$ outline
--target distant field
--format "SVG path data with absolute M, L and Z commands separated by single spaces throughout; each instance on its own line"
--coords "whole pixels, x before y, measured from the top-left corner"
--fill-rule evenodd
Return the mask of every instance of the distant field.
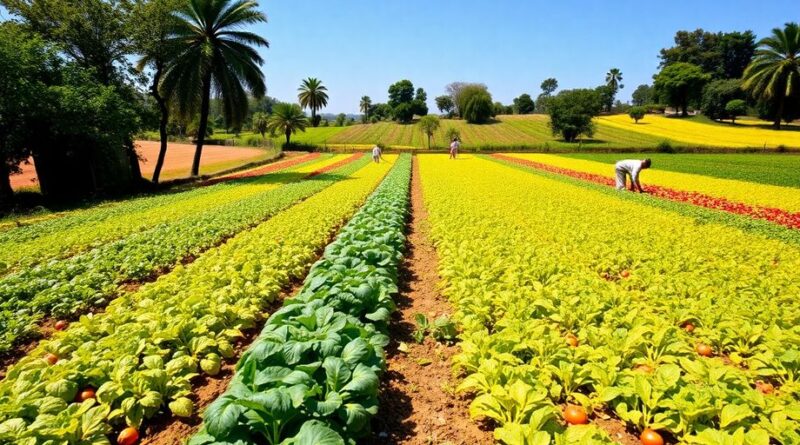
M 793 187 L 800 187 L 800 155 L 786 154 L 727 153 L 723 154 L 671 154 L 649 153 L 628 154 L 600 153 L 574 153 L 560 155 L 568 157 L 601 162 L 612 164 L 623 158 L 651 158 L 655 167 L 662 170 L 703 175 L 727 179 L 732 179 L 774 185 Z
M 775 148 L 782 145 L 788 148 L 800 148 L 800 126 L 793 125 L 781 131 L 777 131 L 770 128 L 768 122 L 747 120 L 742 124 L 721 123 L 703 119 L 670 118 L 658 115 L 648 115 L 636 125 L 627 115 L 600 116 L 598 120 L 599 126 L 614 128 L 621 131 L 637 133 L 661 139 L 666 138 L 677 141 L 679 146 L 698 147 L 742 148 Z

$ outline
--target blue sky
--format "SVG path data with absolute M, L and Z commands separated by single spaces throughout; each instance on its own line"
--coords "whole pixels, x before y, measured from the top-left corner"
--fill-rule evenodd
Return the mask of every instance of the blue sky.
M 390 83 L 406 78 L 427 91 L 431 110 L 436 110 L 432 98 L 443 93 L 445 85 L 453 81 L 472 81 L 486 83 L 495 99 L 507 104 L 524 91 L 536 97 L 542 79 L 556 77 L 561 89 L 596 86 L 602 83 L 607 69 L 614 67 L 622 69 L 625 87 L 617 97 L 627 101 L 637 85 L 650 82 L 657 67 L 659 49 L 672 45 L 676 30 L 703 28 L 710 31 L 753 30 L 760 38 L 787 21 L 800 21 L 800 11 L 795 0 L 679 0 L 657 1 L 560 0 L 540 1 L 508 0 L 397 0 L 261 0 L 260 6 L 270 19 L 267 24 L 257 26 L 256 31 L 269 40 L 271 47 L 262 51 L 269 95 L 285 101 L 295 101 L 300 79 L 311 76 L 321 78 L 329 90 L 329 105 L 323 112 L 357 113 L 360 96 L 368 95 L 376 102 L 385 102 Z M 0 8 L 0 19 L 6 16 Z

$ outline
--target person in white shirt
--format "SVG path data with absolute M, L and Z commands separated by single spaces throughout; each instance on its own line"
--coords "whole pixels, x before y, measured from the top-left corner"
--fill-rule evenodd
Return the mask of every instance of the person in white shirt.
M 372 158 L 375 163 L 379 163 L 381 159 L 381 149 L 377 144 L 372 150 Z
M 630 176 L 631 180 L 630 190 L 635 192 L 637 188 L 640 193 L 644 193 L 639 180 L 640 170 L 650 168 L 651 164 L 651 159 L 645 159 L 643 160 L 625 160 L 619 161 L 615 164 L 616 180 L 616 186 L 617 190 L 625 190 L 627 177 Z
M 460 143 L 458 139 L 454 137 L 450 145 L 450 154 L 449 158 L 452 159 L 456 159 L 458 152 L 459 147 L 460 149 Z

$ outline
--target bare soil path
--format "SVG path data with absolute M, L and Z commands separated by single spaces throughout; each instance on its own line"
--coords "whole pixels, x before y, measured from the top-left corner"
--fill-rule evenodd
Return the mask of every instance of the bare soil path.
M 387 373 L 382 377 L 379 413 L 373 421 L 373 436 L 363 441 L 368 444 L 449 445 L 470 445 L 493 444 L 492 433 L 482 430 L 468 416 L 469 401 L 453 393 L 457 383 L 451 372 L 451 357 L 458 352 L 458 347 L 444 345 L 427 338 L 421 345 L 413 341 L 412 334 L 416 327 L 414 319 L 416 313 L 423 313 L 430 319 L 453 312 L 450 304 L 438 292 L 436 286 L 439 281 L 437 253 L 428 235 L 427 213 L 424 206 L 418 166 L 415 157 L 412 178 L 411 214 L 408 237 L 408 249 L 401 271 L 401 292 L 397 299 L 398 309 L 390 326 L 391 342 L 387 349 Z M 401 342 L 409 347 L 405 353 L 397 350 Z

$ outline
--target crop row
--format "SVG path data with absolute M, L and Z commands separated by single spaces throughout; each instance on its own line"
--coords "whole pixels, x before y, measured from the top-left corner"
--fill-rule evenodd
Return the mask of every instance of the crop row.
M 0 293 L 3 297 L 0 307 L 0 351 L 7 351 L 21 338 L 33 331 L 41 316 L 65 317 L 83 311 L 89 307 L 102 305 L 122 292 L 118 286 L 126 282 L 145 279 L 175 264 L 189 255 L 197 255 L 227 238 L 263 220 L 298 201 L 318 192 L 338 180 L 339 175 L 327 175 L 304 181 L 295 181 L 315 168 L 313 164 L 296 170 L 272 175 L 260 182 L 268 185 L 245 185 L 246 195 L 237 200 L 236 188 L 225 188 L 230 194 L 230 201 L 170 223 L 163 223 L 64 260 L 55 260 L 0 278 Z M 338 172 L 343 175 L 365 164 L 365 159 Z M 260 193 L 249 193 L 253 187 L 260 189 Z M 292 182 L 278 186 L 287 180 Z
M 89 209 L 72 212 L 63 216 L 5 231 L 0 233 L 0 275 L 75 254 L 160 224 L 175 222 L 188 216 L 202 212 L 232 201 L 245 198 L 277 186 L 279 182 L 268 177 L 211 187 L 200 187 L 187 191 L 145 197 L 117 203 L 110 203 Z
M 444 157 L 421 157 L 421 176 L 434 240 L 438 250 L 445 294 L 453 301 L 463 332 L 456 368 L 468 374 L 458 389 L 477 394 L 470 408 L 475 417 L 489 417 L 499 424 L 494 436 L 506 444 L 544 443 L 562 433 L 565 418 L 582 424 L 581 412 L 592 421 L 609 413 L 636 430 L 652 429 L 670 441 L 692 444 L 746 443 L 753 445 L 800 442 L 800 344 L 797 269 L 800 265 L 798 247 L 711 222 L 700 224 L 687 217 L 479 159 L 467 158 L 444 169 Z M 462 231 L 464 220 L 481 231 Z M 593 428 L 594 440 L 604 442 L 603 435 Z M 644 224 L 630 224 L 632 214 Z
M 179 266 L 159 279 L 113 301 L 103 313 L 85 316 L 39 346 L 10 370 L 0 385 L 0 443 L 30 445 L 108 443 L 107 435 L 126 424 L 138 428 L 144 420 L 159 415 L 190 416 L 194 408 L 190 397 L 193 378 L 199 374 L 216 375 L 224 359 L 234 357 L 234 344 L 264 316 L 263 311 L 292 280 L 300 278 L 339 226 L 351 217 L 388 171 L 388 164 L 362 166 L 360 162 L 337 174 L 324 174 L 314 181 L 332 181 L 336 176 L 347 175 L 347 180 L 340 181 L 250 230 L 242 232 L 218 248 L 209 250 L 188 266 Z
M 204 428 L 188 443 L 195 445 L 228 443 L 247 444 L 337 444 L 351 443 L 368 432 L 370 420 L 378 411 L 377 397 L 379 374 L 385 367 L 383 349 L 388 342 L 386 334 L 389 317 L 395 306 L 391 296 L 397 292 L 398 268 L 405 246 L 404 228 L 409 198 L 411 157 L 403 154 L 391 172 L 363 207 L 343 229 L 335 241 L 326 248 L 323 258 L 313 266 L 297 296 L 285 302 L 284 307 L 271 316 L 259 337 L 240 361 L 228 391 L 206 409 Z
M 647 193 L 653 196 L 679 202 L 685 202 L 710 209 L 719 210 L 739 215 L 743 215 L 772 222 L 779 225 L 794 229 L 800 229 L 800 212 L 790 212 L 776 208 L 753 206 L 739 202 L 735 202 L 722 197 L 714 197 L 699 192 L 675 190 L 670 188 L 657 185 L 647 185 Z M 544 171 L 563 175 L 609 186 L 614 186 L 614 179 L 604 176 L 560 167 L 527 159 L 521 155 L 510 156 L 498 154 L 494 157 L 510 162 L 513 162 Z

